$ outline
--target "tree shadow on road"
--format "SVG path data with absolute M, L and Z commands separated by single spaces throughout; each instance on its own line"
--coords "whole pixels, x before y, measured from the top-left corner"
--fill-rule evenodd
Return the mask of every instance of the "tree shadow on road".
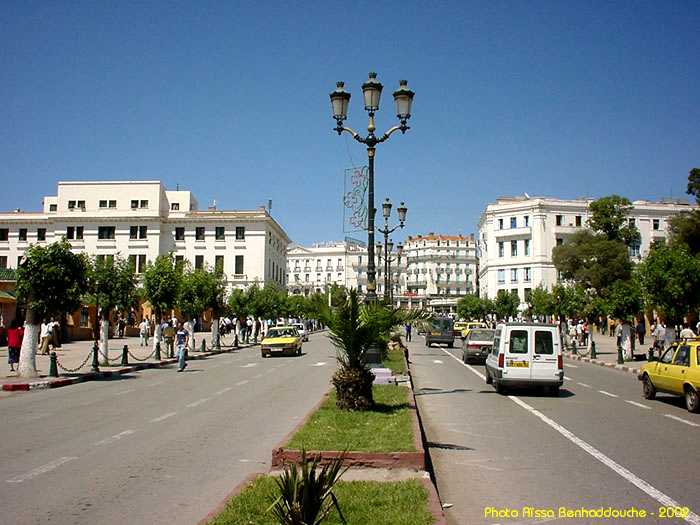
M 458 393 L 471 392 L 471 389 L 463 389 L 459 388 L 446 390 L 444 389 L 426 387 L 418 389 L 415 393 L 415 396 L 431 395 L 438 394 L 449 394 Z

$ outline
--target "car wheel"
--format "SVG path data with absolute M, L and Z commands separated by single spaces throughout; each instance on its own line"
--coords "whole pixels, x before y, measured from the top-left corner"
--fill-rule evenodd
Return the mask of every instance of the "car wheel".
M 493 380 L 488 369 L 489 368 L 486 368 L 485 379 L 486 384 L 492 384 L 493 382 Z
M 557 397 L 559 396 L 560 389 L 559 385 L 552 385 L 554 386 L 550 386 L 548 390 L 550 396 Z
M 686 385 L 685 390 L 685 398 L 687 410 L 694 413 L 700 412 L 700 397 L 697 392 L 692 386 Z
M 265 352 L 261 352 L 262 358 L 266 358 L 267 356 Z
M 447 346 L 449 348 L 453 348 L 454 344 L 453 346 L 453 343 L 448 343 Z
M 506 389 L 504 385 L 501 382 L 497 381 L 493 383 L 496 391 L 499 394 L 504 395 L 506 391 Z
M 297 356 L 301 356 L 302 354 L 302 349 L 300 346 L 297 350 Z
M 644 375 L 643 380 L 643 396 L 645 399 L 652 400 L 656 397 L 656 390 L 648 375 Z
M 463 363 L 467 364 L 467 357 L 465 353 L 463 351 L 462 359 Z

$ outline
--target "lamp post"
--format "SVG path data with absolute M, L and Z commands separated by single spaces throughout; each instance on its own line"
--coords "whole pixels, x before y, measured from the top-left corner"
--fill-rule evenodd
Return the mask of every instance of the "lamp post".
M 393 242 L 390 248 L 388 242 L 388 236 L 398 228 L 403 228 L 406 220 L 407 208 L 402 201 L 397 209 L 399 223 L 392 228 L 389 227 L 389 219 L 391 214 L 392 204 L 389 198 L 386 198 L 382 205 L 382 210 L 384 221 L 384 228 L 377 228 L 377 231 L 384 235 L 384 253 L 385 265 L 384 269 L 385 273 L 384 292 L 384 298 L 386 301 L 390 300 L 390 296 L 389 287 L 390 277 L 388 273 L 390 266 L 389 257 L 393 248 Z
M 394 261 L 398 261 L 398 265 L 400 266 L 401 257 L 403 253 L 403 244 L 399 243 L 396 248 L 396 256 L 392 256 L 394 245 L 393 241 L 385 239 L 383 247 L 381 243 L 377 243 L 376 247 L 379 254 L 379 260 L 382 261 L 382 251 L 383 249 L 384 269 L 385 276 L 384 281 L 384 300 L 390 303 L 393 303 L 393 293 L 392 272 L 391 265 Z
M 374 161 L 377 144 L 384 142 L 396 131 L 406 132 L 409 128 L 407 122 L 411 115 L 411 109 L 414 93 L 407 86 L 407 81 L 400 80 L 398 90 L 393 93 L 399 125 L 393 126 L 380 137 L 375 136 L 376 127 L 374 117 L 375 112 L 379 110 L 379 103 L 383 86 L 376 78 L 376 73 L 370 71 L 368 80 L 362 85 L 364 108 L 369 117 L 367 129 L 367 136 L 363 137 L 349 127 L 344 126 L 343 121 L 347 119 L 348 108 L 351 94 L 344 90 L 344 82 L 340 81 L 336 83 L 336 88 L 330 95 L 332 110 L 332 116 L 336 121 L 337 125 L 334 129 L 340 136 L 344 131 L 349 133 L 353 138 L 367 147 L 368 161 L 368 221 L 367 225 L 368 235 L 368 262 L 367 273 L 368 281 L 366 298 L 368 302 L 376 300 L 376 274 L 374 246 L 374 215 L 376 211 L 374 207 Z

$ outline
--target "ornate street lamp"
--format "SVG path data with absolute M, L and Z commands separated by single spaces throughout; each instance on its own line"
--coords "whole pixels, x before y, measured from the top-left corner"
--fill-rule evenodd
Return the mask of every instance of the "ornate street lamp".
M 393 243 L 389 243 L 388 236 L 398 228 L 403 228 L 406 220 L 407 208 L 402 201 L 397 209 L 399 219 L 399 223 L 392 228 L 389 227 L 389 219 L 391 214 L 392 204 L 388 197 L 382 204 L 382 209 L 384 221 L 384 228 L 377 228 L 377 231 L 384 235 L 384 268 L 385 272 L 384 285 L 384 299 L 387 301 L 391 300 L 391 291 L 390 282 L 391 276 L 389 275 L 390 265 L 390 257 L 393 247 Z
M 376 300 L 376 276 L 374 236 L 374 215 L 376 211 L 374 207 L 374 161 L 376 145 L 385 141 L 396 131 L 406 132 L 409 128 L 407 122 L 410 117 L 414 92 L 407 88 L 407 81 L 400 80 L 398 89 L 393 93 L 399 125 L 393 126 L 380 137 L 375 136 L 375 128 L 374 113 L 379 110 L 379 104 L 383 86 L 377 79 L 376 73 L 370 72 L 367 80 L 362 86 L 364 105 L 369 117 L 366 137 L 362 137 L 356 132 L 342 123 L 346 120 L 351 95 L 344 88 L 344 82 L 337 82 L 336 88 L 330 95 L 332 110 L 332 115 L 338 125 L 334 129 L 340 136 L 344 131 L 349 133 L 355 140 L 366 145 L 368 157 L 368 222 L 367 226 L 368 234 L 368 258 L 367 275 L 368 279 L 366 300 L 371 301 Z M 401 220 L 401 210 L 399 209 L 399 217 Z

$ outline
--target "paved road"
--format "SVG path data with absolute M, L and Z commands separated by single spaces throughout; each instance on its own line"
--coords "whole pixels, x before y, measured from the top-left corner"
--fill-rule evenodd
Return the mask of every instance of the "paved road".
M 91 524 L 193 524 L 206 515 L 248 473 L 268 470 L 271 449 L 288 433 L 329 388 L 329 380 L 335 366 L 335 355 L 325 335 L 311 335 L 302 357 L 261 358 L 259 351 L 247 350 L 191 362 L 184 373 L 177 373 L 174 368 L 144 371 L 118 380 L 86 383 L 54 390 L 23 393 L 0 399 L 0 522 L 18 524 L 52 523 Z
M 417 337 L 410 347 L 416 393 L 442 500 L 453 505 L 445 511 L 451 524 L 535 523 L 534 519 L 521 516 L 514 519 L 485 515 L 485 507 L 521 510 L 526 506 L 557 509 L 561 507 L 634 507 L 656 513 L 669 498 L 700 513 L 700 493 L 698 489 L 700 416 L 687 413 L 681 400 L 660 395 L 657 401 L 642 400 L 640 384 L 633 375 L 576 361 L 565 361 L 565 383 L 559 398 L 525 390 L 509 392 L 510 396 L 501 396 L 482 380 L 483 366 L 464 367 L 461 361 L 461 349 L 425 348 L 422 337 Z M 627 521 L 641 523 L 681 523 L 655 516 Z M 593 520 L 554 520 L 549 523 L 593 523 Z M 700 524 L 698 515 L 690 515 L 688 522 Z

